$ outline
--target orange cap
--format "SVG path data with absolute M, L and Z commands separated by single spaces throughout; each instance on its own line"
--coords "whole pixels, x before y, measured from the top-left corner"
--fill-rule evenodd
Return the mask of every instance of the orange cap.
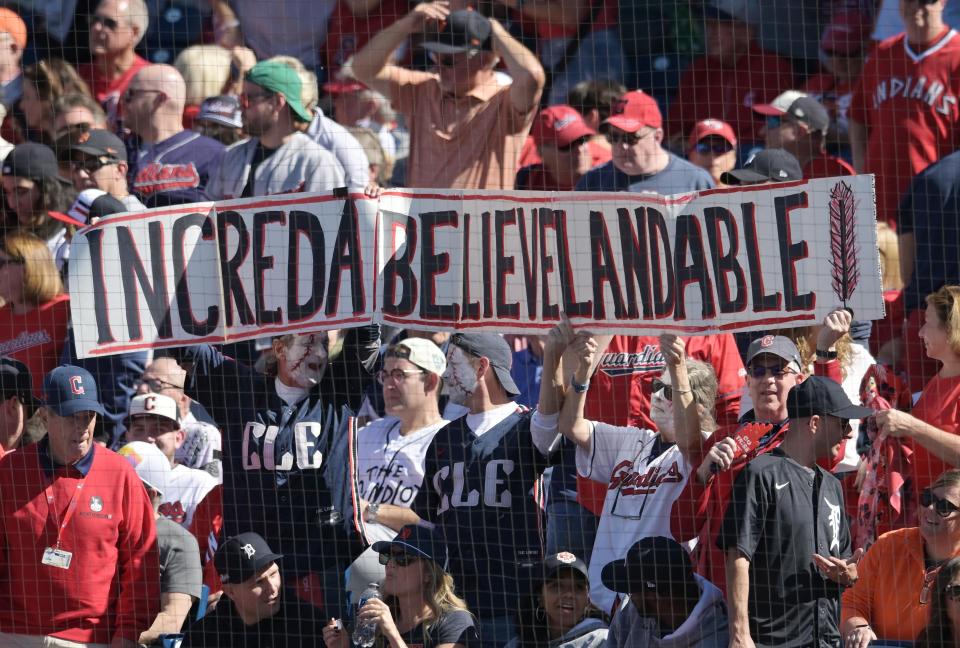
M 21 50 L 25 49 L 27 44 L 27 28 L 22 18 L 12 10 L 5 8 L 0 8 L 0 32 L 5 32 L 10 34 Z

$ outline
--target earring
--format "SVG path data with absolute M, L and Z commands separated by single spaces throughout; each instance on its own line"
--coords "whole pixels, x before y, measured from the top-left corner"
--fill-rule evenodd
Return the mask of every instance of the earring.
M 535 619 L 540 622 L 542 622 L 546 619 L 545 611 L 542 607 L 538 605 L 535 609 Z

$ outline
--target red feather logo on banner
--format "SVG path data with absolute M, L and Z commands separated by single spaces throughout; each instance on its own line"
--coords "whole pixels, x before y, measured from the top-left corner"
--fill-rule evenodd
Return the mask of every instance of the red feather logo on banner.
M 831 191 L 830 212 L 830 227 L 832 279 L 832 287 L 839 299 L 844 302 L 852 297 L 860 278 L 856 241 L 856 221 L 855 217 L 857 205 L 852 188 L 846 183 L 840 180 Z

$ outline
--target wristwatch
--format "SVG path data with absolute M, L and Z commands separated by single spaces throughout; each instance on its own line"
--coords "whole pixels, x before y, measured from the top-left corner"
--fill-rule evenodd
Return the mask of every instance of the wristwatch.
M 837 359 L 838 355 L 836 350 L 831 351 L 827 350 L 816 349 L 816 356 L 818 360 L 833 360 Z
M 576 381 L 575 377 L 571 377 L 571 386 L 574 392 L 580 394 L 586 393 L 589 388 L 590 382 L 588 379 L 585 383 L 581 384 Z
M 380 506 L 378 503 L 368 504 L 364 516 L 364 521 L 368 523 L 376 523 L 378 513 Z

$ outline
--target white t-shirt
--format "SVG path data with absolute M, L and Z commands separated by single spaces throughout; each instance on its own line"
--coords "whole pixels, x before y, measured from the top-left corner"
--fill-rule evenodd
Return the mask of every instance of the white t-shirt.
M 450 422 L 442 418 L 433 424 L 404 435 L 400 433 L 401 422 L 395 417 L 388 416 L 367 425 L 357 432 L 357 470 L 358 490 L 361 498 L 372 504 L 387 504 L 409 508 L 420 490 L 424 477 L 426 452 L 436 433 Z M 381 524 L 366 524 L 367 541 L 371 543 L 381 540 L 392 540 L 397 532 Z
M 208 472 L 176 464 L 168 477 L 167 486 L 159 511 L 161 515 L 189 529 L 193 516 L 198 505 L 209 492 L 218 484 L 218 480 Z
M 617 595 L 603 586 L 601 580 L 601 569 L 608 563 L 625 557 L 628 550 L 640 538 L 652 536 L 672 537 L 670 523 L 672 504 L 681 492 L 693 468 L 685 459 L 676 444 L 667 446 L 658 433 L 646 429 L 614 426 L 594 421 L 591 447 L 587 450 L 578 446 L 576 453 L 577 469 L 581 476 L 609 484 L 589 565 L 590 597 L 594 604 L 604 612 L 611 613 Z

